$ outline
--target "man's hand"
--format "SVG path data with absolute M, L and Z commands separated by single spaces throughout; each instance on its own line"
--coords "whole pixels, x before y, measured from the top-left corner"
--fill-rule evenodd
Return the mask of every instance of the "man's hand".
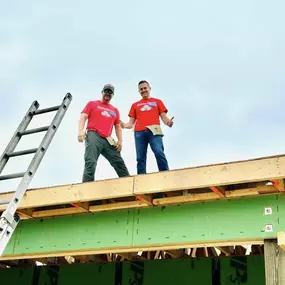
M 167 126 L 172 127 L 174 122 L 173 121 L 174 117 L 173 117 L 167 122 Z
M 125 127 L 125 123 L 121 121 L 120 120 L 120 125 L 123 130 Z
M 78 133 L 78 142 L 83 142 L 85 139 L 86 135 L 84 131 L 82 131 Z
M 122 141 L 118 141 L 116 146 L 115 147 L 117 151 L 117 152 L 121 152 L 122 148 Z

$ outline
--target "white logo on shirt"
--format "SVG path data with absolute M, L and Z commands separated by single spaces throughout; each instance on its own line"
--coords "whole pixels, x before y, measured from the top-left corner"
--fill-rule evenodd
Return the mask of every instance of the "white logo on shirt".
M 100 113 L 102 114 L 102 115 L 107 117 L 111 117 L 111 116 L 108 111 L 104 111 Z
M 150 111 L 152 108 L 147 104 L 145 105 L 139 110 L 144 111 Z

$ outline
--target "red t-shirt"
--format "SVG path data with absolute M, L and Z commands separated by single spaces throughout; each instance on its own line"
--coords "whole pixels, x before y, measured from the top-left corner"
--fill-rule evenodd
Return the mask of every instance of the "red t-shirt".
M 105 104 L 100 101 L 101 100 L 95 100 L 97 101 L 92 101 L 88 102 L 84 109 L 83 108 L 82 113 L 84 113 L 88 115 L 87 131 L 88 130 L 93 130 L 97 131 L 98 134 L 103 137 L 107 137 L 111 135 L 112 134 L 113 126 L 120 123 L 120 115 L 118 109 L 113 106 L 110 104 Z
M 160 114 L 163 112 L 167 112 L 168 111 L 165 106 L 163 102 L 159 99 L 154 98 L 150 98 L 148 99 L 142 99 L 139 101 L 132 104 L 129 114 L 129 116 L 136 119 L 136 122 L 134 130 L 139 131 L 146 130 L 148 125 L 160 124 Z

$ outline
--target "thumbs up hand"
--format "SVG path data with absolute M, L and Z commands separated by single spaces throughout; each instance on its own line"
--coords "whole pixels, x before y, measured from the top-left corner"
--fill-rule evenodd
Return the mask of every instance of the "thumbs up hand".
M 167 126 L 172 127 L 174 122 L 173 121 L 174 117 L 173 117 L 167 122 Z

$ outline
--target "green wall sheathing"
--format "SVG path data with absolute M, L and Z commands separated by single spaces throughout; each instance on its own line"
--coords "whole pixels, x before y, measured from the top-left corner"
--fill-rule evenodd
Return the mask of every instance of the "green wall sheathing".
M 45 219 L 29 220 L 21 221 L 11 240 L 6 249 L 5 253 L 23 254 L 33 252 L 50 252 L 62 250 L 67 250 L 86 249 L 93 248 L 97 249 L 107 247 L 114 247 L 130 245 L 132 242 L 132 211 L 116 211 L 114 212 L 108 212 L 92 214 L 69 216 Z
M 116 263 L 108 263 L 106 264 L 80 264 L 68 266 L 64 266 L 60 267 L 58 281 L 57 285 L 85 285 L 94 284 L 111 285 L 115 284 Z M 38 285 L 44 285 L 43 283 Z
M 30 267 L 28 268 L 18 268 L 4 269 L 0 268 L 0 284 L 3 285 L 34 285 L 31 281 L 33 280 L 34 270 L 35 269 Z M 39 284 L 34 284 L 36 285 L 38 285 Z
M 139 262 L 127 263 L 123 265 L 123 272 L 122 285 L 126 285 L 130 284 L 137 285 L 152 285 L 163 284 L 170 285 L 177 284 L 181 285 L 185 284 L 189 285 L 193 284 L 206 285 L 211 284 L 212 278 L 212 263 L 211 259 L 186 259 L 182 260 L 156 260 L 144 262 Z
M 221 279 L 220 285 L 242 284 L 247 285 L 265 285 L 265 269 L 264 258 L 261 256 L 249 256 L 245 257 L 224 258 L 220 260 L 220 272 L 221 276 L 220 281 Z
M 95 249 L 125 247 L 174 243 L 195 242 L 246 239 L 260 239 L 276 237 L 278 231 L 285 231 L 285 201 L 284 194 L 278 195 L 266 195 L 257 197 L 215 201 L 202 203 L 184 204 L 172 206 L 125 210 L 70 216 L 64 216 L 53 218 L 21 221 L 4 253 L 10 255 L 43 253 L 47 252 L 51 253 L 61 251 L 73 251 Z M 265 224 L 273 224 L 273 232 L 265 232 L 264 228 Z M 272 215 L 264 215 L 264 207 L 272 207 Z
M 264 225 L 268 223 L 273 225 L 274 230 L 285 229 L 285 219 L 283 219 L 283 228 L 278 223 L 279 213 L 277 209 L 279 202 L 276 195 L 264 196 L 247 199 L 238 199 L 226 201 L 222 200 L 204 203 L 190 204 L 184 204 L 170 207 L 152 208 L 136 210 L 134 228 L 134 236 L 133 245 L 150 244 L 154 244 L 190 242 L 200 242 L 212 240 L 237 239 L 264 238 L 273 234 L 264 232 Z M 273 214 L 264 216 L 264 207 L 273 207 Z M 285 202 L 279 206 L 285 208 Z
M 43 266 L 27 268 L 22 268 L 0 269 L 0 276 L 1 284 L 14 285 L 89 285 L 94 284 L 111 285 L 115 285 L 115 270 L 116 264 L 108 263 L 110 264 L 82 264 L 66 265 L 58 267 L 59 266 Z
M 246 257 L 224 258 L 213 260 L 209 258 L 174 260 L 159 260 L 132 262 L 97 264 L 78 264 L 58 266 L 26 268 L 0 269 L 0 276 L 1 284 L 18 285 L 93 285 L 158 285 L 156 284 L 171 285 L 175 284 L 184 285 L 228 285 L 232 284 L 255 285 L 265 285 L 264 260 L 262 256 L 248 256 Z M 218 271 L 213 272 L 213 265 L 214 261 L 219 263 Z

